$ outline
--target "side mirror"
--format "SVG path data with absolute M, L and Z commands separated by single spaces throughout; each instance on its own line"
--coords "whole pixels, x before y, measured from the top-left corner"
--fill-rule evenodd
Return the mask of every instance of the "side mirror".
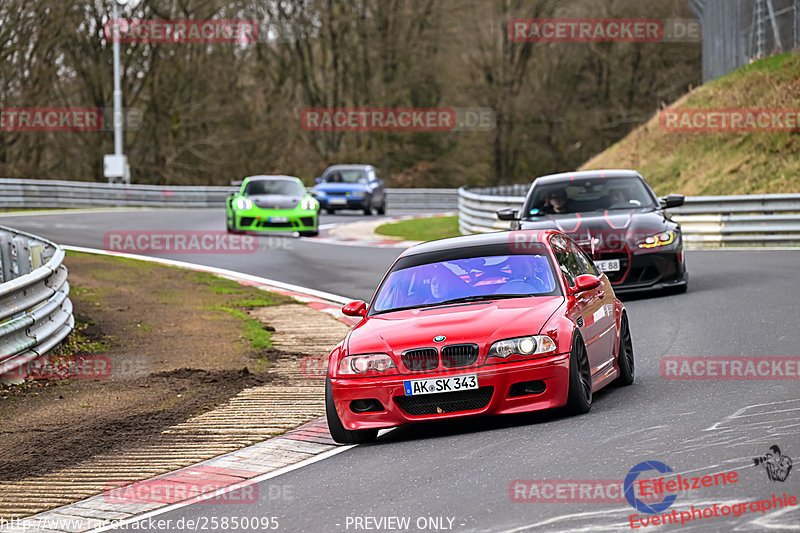
M 315 179 L 315 183 L 317 184 L 321 183 L 321 177 L 316 177 Z
M 684 205 L 685 201 L 685 196 L 678 194 L 671 194 L 660 198 L 660 203 L 663 208 L 669 208 L 678 207 Z
M 519 210 L 512 208 L 503 208 L 496 211 L 496 214 L 499 220 L 506 221 L 512 221 L 519 220 Z
M 366 315 L 366 311 L 367 305 L 364 301 L 359 300 L 357 301 L 353 301 L 345 305 L 342 309 L 343 314 L 356 317 L 360 316 L 362 317 Z
M 601 282 L 598 277 L 590 274 L 583 274 L 578 276 L 575 280 L 575 286 L 573 290 L 573 294 L 593 289 L 600 286 Z

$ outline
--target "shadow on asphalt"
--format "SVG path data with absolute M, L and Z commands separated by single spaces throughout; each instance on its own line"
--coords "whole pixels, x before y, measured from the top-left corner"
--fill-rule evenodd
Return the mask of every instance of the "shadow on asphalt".
M 470 434 L 524 426 L 533 426 L 573 418 L 573 416 L 564 412 L 563 408 L 558 408 L 532 412 L 508 415 L 485 416 L 417 423 L 399 427 L 380 437 L 372 444 L 360 445 L 367 446 L 454 436 L 465 434 Z M 593 405 L 602 401 L 617 388 L 613 386 L 608 386 L 593 394 Z M 578 416 L 592 416 L 592 411 L 583 415 Z

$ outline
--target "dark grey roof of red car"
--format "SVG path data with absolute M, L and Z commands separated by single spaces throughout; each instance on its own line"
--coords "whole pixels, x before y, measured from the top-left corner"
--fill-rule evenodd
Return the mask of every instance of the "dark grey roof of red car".
M 405 251 L 402 256 L 414 255 L 423 253 L 443 251 L 475 246 L 491 245 L 496 244 L 507 244 L 512 242 L 514 232 L 508 231 L 500 231 L 491 233 L 479 234 L 455 237 L 431 241 L 413 246 Z M 552 232 L 555 230 L 523 230 L 527 233 L 548 232 Z

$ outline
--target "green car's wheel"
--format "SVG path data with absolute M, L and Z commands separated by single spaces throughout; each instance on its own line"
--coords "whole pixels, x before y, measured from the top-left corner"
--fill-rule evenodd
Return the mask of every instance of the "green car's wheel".
M 318 236 L 319 232 L 318 230 L 313 230 L 309 231 L 300 231 L 299 234 L 302 237 L 313 237 Z

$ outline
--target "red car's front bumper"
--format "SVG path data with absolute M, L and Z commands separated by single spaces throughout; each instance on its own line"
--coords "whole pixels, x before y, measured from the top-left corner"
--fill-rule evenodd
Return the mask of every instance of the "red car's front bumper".
M 391 427 L 414 422 L 490 414 L 509 414 L 564 406 L 567 397 L 569 377 L 569 354 L 561 354 L 540 359 L 460 369 L 452 372 L 419 373 L 365 378 L 331 378 L 331 386 L 336 409 L 343 426 L 350 430 Z M 459 403 L 458 397 L 449 396 L 449 401 L 456 400 L 452 405 L 468 406 L 472 402 L 473 409 L 440 412 L 412 415 L 397 402 L 396 397 L 430 400 L 431 404 L 436 404 L 438 399 L 445 401 L 444 394 L 405 397 L 404 381 L 456 376 L 477 373 L 481 394 L 473 390 L 447 394 L 462 394 L 463 403 Z M 546 389 L 542 393 L 510 397 L 511 388 L 515 383 L 542 381 Z M 377 399 L 384 408 L 379 411 L 358 413 L 351 410 L 351 401 Z M 487 405 L 482 405 L 489 394 L 485 387 L 493 387 Z M 476 403 L 480 406 L 474 409 Z

